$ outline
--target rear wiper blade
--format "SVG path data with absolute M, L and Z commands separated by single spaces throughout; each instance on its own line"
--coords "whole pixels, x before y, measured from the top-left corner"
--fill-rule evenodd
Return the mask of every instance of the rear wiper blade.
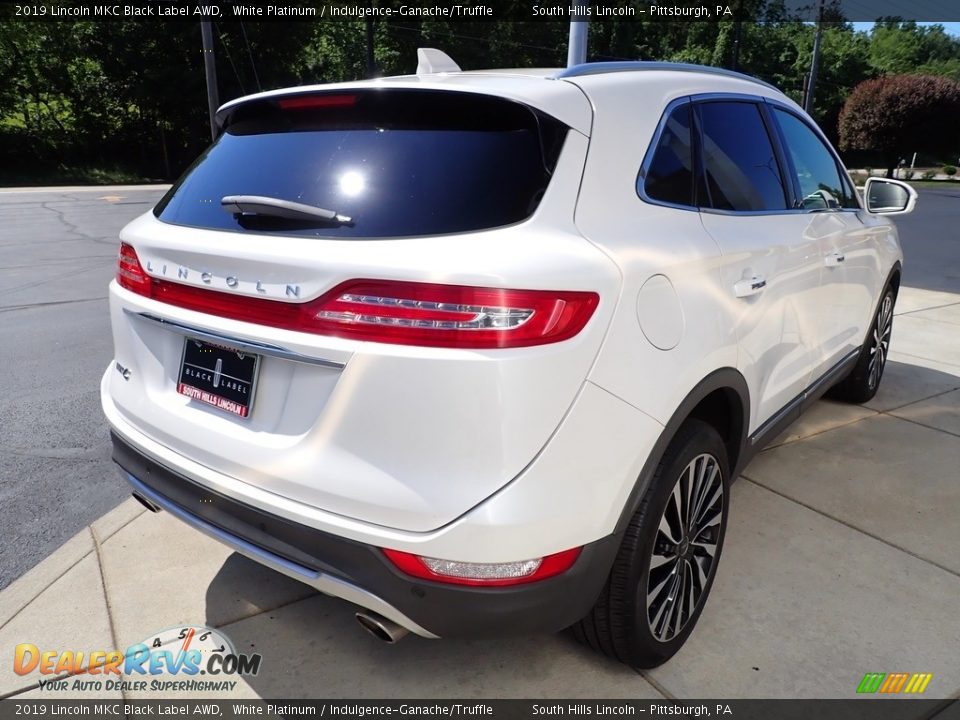
M 221 198 L 221 205 L 224 210 L 236 215 L 271 217 L 295 220 L 320 220 L 345 224 L 352 223 L 352 218 L 328 209 L 266 196 L 244 195 L 230 195 Z

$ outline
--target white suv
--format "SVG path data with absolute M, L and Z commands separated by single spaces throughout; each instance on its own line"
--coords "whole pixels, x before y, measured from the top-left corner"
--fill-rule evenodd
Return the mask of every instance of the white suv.
M 727 520 L 730 482 L 757 452 L 825 391 L 860 402 L 874 395 L 884 368 L 902 259 L 895 226 L 883 215 L 911 211 L 917 194 L 901 182 L 870 179 L 862 202 L 834 150 L 802 110 L 773 87 L 745 76 L 712 68 L 660 63 L 587 64 L 570 69 L 462 72 L 437 51 L 424 51 L 418 75 L 275 91 L 234 100 L 219 110 L 220 136 L 153 209 L 122 230 L 118 274 L 109 291 L 116 357 L 102 378 L 102 405 L 113 431 L 114 457 L 145 506 L 166 510 L 252 559 L 358 605 L 361 625 L 382 638 L 484 636 L 572 629 L 586 643 L 635 667 L 655 666 L 675 654 L 694 627 L 717 571 Z

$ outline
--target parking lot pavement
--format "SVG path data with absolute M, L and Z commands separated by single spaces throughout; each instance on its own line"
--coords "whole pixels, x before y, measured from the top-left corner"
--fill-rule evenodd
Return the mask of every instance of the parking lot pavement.
M 880 393 L 863 407 L 822 401 L 750 464 L 734 487 L 730 527 L 715 587 L 699 624 L 684 649 L 665 667 L 638 673 L 586 651 L 565 635 L 470 642 L 424 640 L 411 636 L 396 645 L 383 645 L 358 629 L 349 606 L 263 568 L 184 526 L 168 515 L 147 513 L 131 499 L 78 529 L 75 536 L 0 593 L 0 649 L 31 641 L 41 647 L 82 650 L 124 648 L 162 629 L 185 624 L 221 627 L 239 649 L 264 655 L 260 674 L 238 681 L 234 697 L 718 697 L 852 697 L 865 672 L 933 672 L 926 697 L 943 698 L 960 695 L 960 612 L 960 565 L 955 550 L 960 544 L 956 510 L 960 503 L 960 391 L 960 292 L 947 291 L 951 269 L 931 288 L 901 288 L 890 360 Z M 0 662 L 0 696 L 63 697 Z M 49 467 L 79 466 L 66 455 Z M 37 382 L 28 392 L 55 394 Z
M 164 187 L 112 187 L 28 192 L 0 190 L 0 437 L 0 526 L 5 529 L 4 542 L 0 543 L 0 590 L 51 553 L 65 541 L 129 495 L 109 459 L 109 442 L 99 405 L 98 380 L 113 354 L 106 300 L 107 286 L 115 273 L 119 231 L 125 223 L 149 209 L 164 192 Z

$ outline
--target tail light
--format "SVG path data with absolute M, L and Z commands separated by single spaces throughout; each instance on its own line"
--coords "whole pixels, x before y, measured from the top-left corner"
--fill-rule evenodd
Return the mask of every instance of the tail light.
M 506 563 L 477 563 L 443 560 L 420 556 L 398 550 L 382 549 L 383 553 L 398 569 L 410 576 L 441 583 L 476 586 L 507 586 L 534 582 L 558 575 L 570 569 L 576 561 L 581 551 L 579 547 L 540 558 Z
M 501 348 L 530 346 L 563 341 L 582 331 L 600 301 L 596 293 L 513 290 L 432 284 L 361 280 L 348 282 L 334 289 L 318 300 L 310 319 L 320 333 L 363 340 L 400 344 L 464 348 Z
M 281 109 L 288 110 L 303 110 L 336 107 L 351 107 L 356 104 L 357 96 L 346 94 L 316 94 L 312 95 L 302 95 L 278 98 L 276 102 Z
M 133 292 L 150 297 L 151 293 L 151 278 L 145 273 L 133 248 L 125 243 L 121 243 L 118 258 L 118 264 L 116 280 L 123 287 Z
M 379 280 L 353 280 L 341 284 L 316 300 L 303 303 L 290 303 L 189 286 L 146 276 L 131 245 L 121 244 L 117 281 L 124 288 L 159 301 L 202 313 L 289 330 L 382 343 L 455 348 L 511 348 L 546 344 L 569 339 L 581 331 L 592 315 L 600 299 L 596 293 L 575 291 L 514 290 Z

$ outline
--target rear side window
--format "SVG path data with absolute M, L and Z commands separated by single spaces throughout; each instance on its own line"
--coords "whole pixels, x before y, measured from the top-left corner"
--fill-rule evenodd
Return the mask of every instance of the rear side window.
M 494 97 L 467 93 L 395 89 L 381 90 L 289 96 L 243 104 L 228 118 L 223 134 L 176 183 L 153 211 L 160 220 L 179 225 L 225 230 L 345 238 L 371 238 L 449 234 L 500 227 L 530 218 L 547 188 L 568 128 L 553 118 L 518 103 Z M 328 209 L 351 219 L 347 222 L 273 217 L 268 214 L 236 215 L 222 209 L 220 198 L 234 195 L 261 196 Z
M 786 210 L 786 196 L 781 175 L 773 148 L 759 109 L 753 102 L 706 102 L 698 106 L 703 138 L 702 150 L 708 197 L 702 205 L 717 209 L 738 211 Z
M 858 203 L 843 180 L 835 158 L 816 133 L 801 120 L 793 114 L 775 107 L 773 113 L 781 130 L 800 190 L 801 207 L 805 209 L 833 209 L 843 207 L 858 208 Z
M 693 155 L 691 141 L 690 105 L 685 103 L 672 111 L 665 123 L 644 179 L 644 191 L 650 199 L 679 205 L 694 206 L 693 181 Z

